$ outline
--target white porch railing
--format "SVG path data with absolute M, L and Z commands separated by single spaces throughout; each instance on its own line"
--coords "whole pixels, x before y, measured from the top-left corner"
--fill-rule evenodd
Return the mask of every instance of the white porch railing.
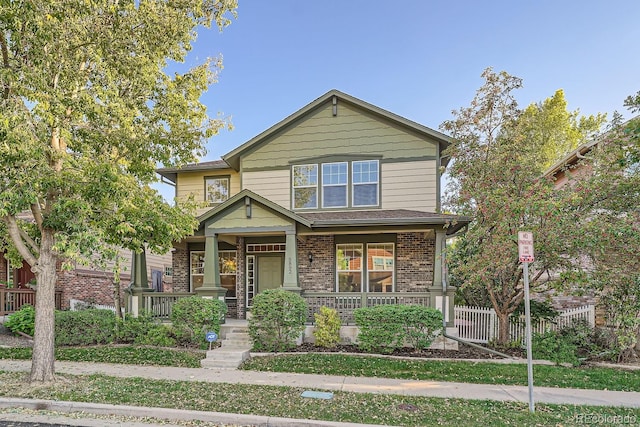
M 471 342 L 486 343 L 497 337 L 499 328 L 499 320 L 494 310 L 491 308 L 460 306 L 454 306 L 455 324 L 458 330 L 458 334 L 460 338 Z M 582 320 L 588 322 L 592 327 L 595 326 L 595 306 L 591 305 L 561 311 L 558 317 L 552 321 L 541 321 L 532 326 L 532 333 L 543 333 L 549 330 L 557 330 L 569 325 L 576 320 Z M 515 341 L 523 339 L 525 334 L 524 317 L 519 321 L 514 321 L 514 319 L 510 319 L 509 330 L 511 340 Z

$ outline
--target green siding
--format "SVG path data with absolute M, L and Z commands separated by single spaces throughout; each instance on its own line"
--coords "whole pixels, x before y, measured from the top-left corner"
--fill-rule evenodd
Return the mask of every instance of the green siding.
M 388 121 L 345 102 L 338 101 L 338 115 L 333 117 L 331 103 L 327 102 L 246 154 L 242 160 L 242 169 L 288 167 L 290 162 L 299 159 L 325 156 L 362 153 L 368 155 L 381 155 L 385 160 L 431 156 L 437 156 L 437 142 L 418 135 L 404 127 L 393 125 Z
M 246 211 L 244 203 L 238 204 L 232 209 L 226 212 L 224 216 L 217 218 L 211 223 L 208 222 L 207 226 L 217 229 L 236 228 L 276 227 L 288 226 L 293 223 L 289 220 L 277 215 L 254 202 L 251 209 L 251 218 L 246 218 Z

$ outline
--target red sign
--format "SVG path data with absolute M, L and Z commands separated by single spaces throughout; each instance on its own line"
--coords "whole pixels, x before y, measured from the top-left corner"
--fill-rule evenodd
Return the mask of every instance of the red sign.
M 529 263 L 534 261 L 533 236 L 531 232 L 518 232 L 518 241 L 519 261 Z

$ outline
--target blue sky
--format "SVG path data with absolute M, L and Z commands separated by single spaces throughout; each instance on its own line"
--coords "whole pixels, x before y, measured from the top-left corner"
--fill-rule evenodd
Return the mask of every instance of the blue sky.
M 217 159 L 331 89 L 337 89 L 434 129 L 451 117 L 451 110 L 468 105 L 482 82 L 480 75 L 488 66 L 522 78 L 525 86 L 517 94 L 521 108 L 549 97 L 558 89 L 563 88 L 571 110 L 579 108 L 582 114 L 624 112 L 623 98 L 640 90 L 640 0 L 529 1 L 333 0 L 239 0 L 238 17 L 222 32 L 202 29 L 185 65 L 192 66 L 202 62 L 206 57 L 223 56 L 224 68 L 203 99 L 212 117 L 220 113 L 231 118 L 235 130 L 223 132 L 209 141 L 206 160 Z

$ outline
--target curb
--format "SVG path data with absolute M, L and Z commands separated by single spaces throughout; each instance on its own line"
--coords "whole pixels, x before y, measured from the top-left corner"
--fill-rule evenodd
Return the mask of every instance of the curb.
M 128 417 L 153 418 L 159 421 L 164 420 L 198 421 L 216 423 L 223 425 L 245 425 L 267 427 L 296 427 L 300 426 L 309 427 L 381 427 L 377 425 L 302 419 L 296 419 L 267 416 L 185 410 L 162 408 L 131 406 L 78 402 L 42 400 L 36 399 L 6 398 L 0 398 L 0 408 L 23 408 L 40 411 L 51 411 L 67 413 L 87 413 L 97 415 L 118 415 Z M 155 424 L 145 423 L 138 423 L 142 426 Z M 19 420 L 24 420 L 22 415 Z

